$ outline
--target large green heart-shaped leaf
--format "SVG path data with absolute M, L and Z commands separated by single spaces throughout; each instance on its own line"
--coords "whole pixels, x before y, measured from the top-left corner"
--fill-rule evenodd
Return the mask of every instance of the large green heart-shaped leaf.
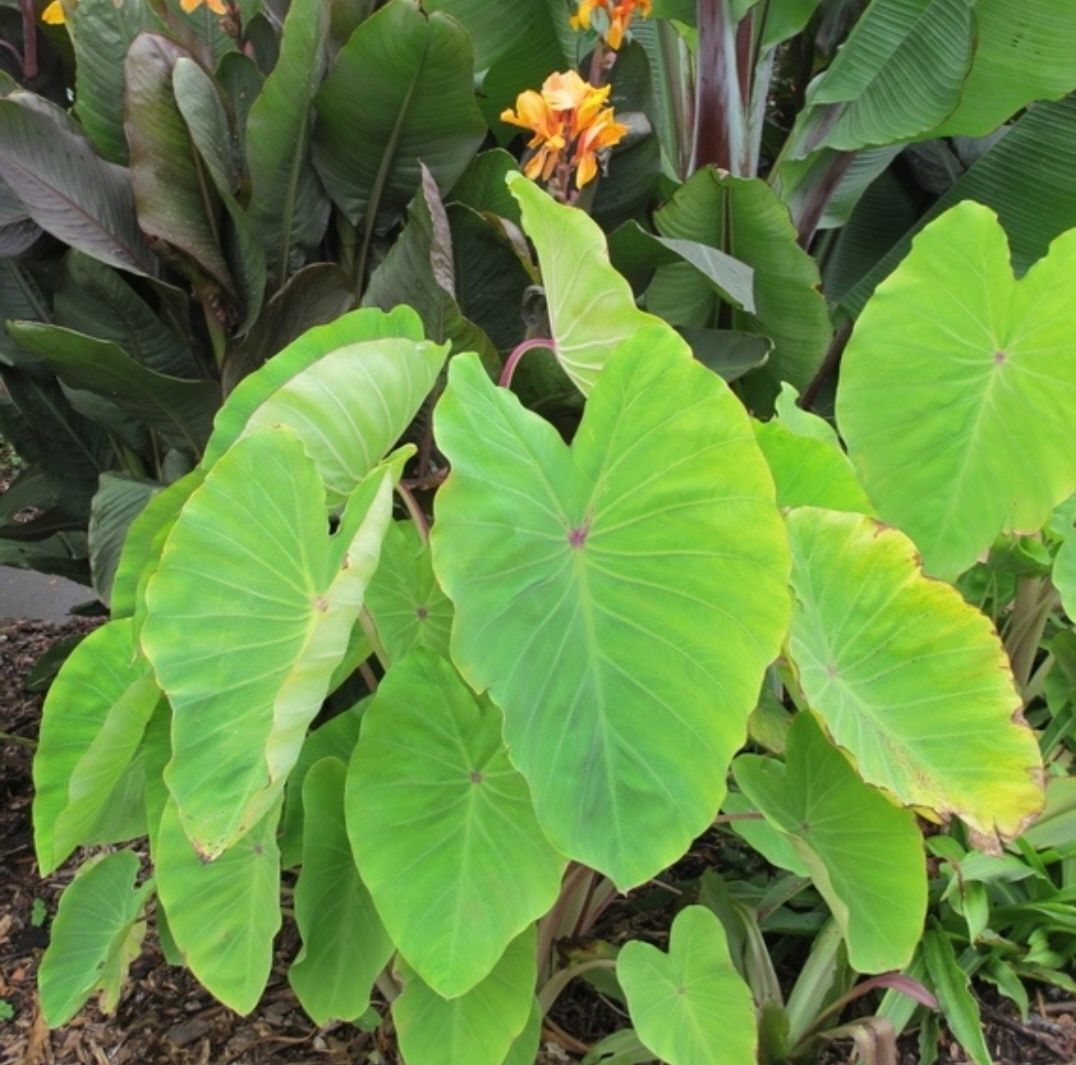
M 1057 239 L 1049 253 L 1018 282 L 1013 279 L 1005 233 L 992 210 L 966 201 L 922 231 L 902 265 L 880 286 L 860 317 L 844 357 L 837 400 L 838 422 L 862 480 L 883 519 L 904 529 L 921 549 L 928 572 L 952 579 L 973 564 L 1001 532 L 1038 531 L 1055 507 L 1076 490 L 1076 449 L 1058 446 L 1076 423 L 1076 335 L 1072 328 L 1072 278 L 1076 271 L 1076 230 Z
M 34 839 L 38 863 L 43 875 L 52 872 L 79 846 L 97 842 L 116 842 L 144 832 L 144 825 L 133 819 L 124 830 L 114 822 L 131 763 L 159 694 L 147 662 L 135 653 L 132 622 L 117 619 L 88 635 L 65 661 L 46 698 L 33 769 L 35 791 L 33 807 Z M 117 837 L 106 827 L 121 828 Z
M 453 605 L 438 585 L 433 569 L 430 549 L 422 541 L 413 522 L 396 522 L 390 527 L 385 539 L 378 568 L 368 590 L 366 600 L 383 646 L 391 662 L 401 658 L 414 646 L 422 647 L 448 657 Z
M 276 833 L 280 804 L 272 808 L 239 842 L 209 863 L 192 846 L 183 828 L 175 802 L 169 798 L 159 826 L 153 857 L 160 897 L 172 936 L 188 967 L 207 990 L 232 1009 L 245 1014 L 255 1007 L 267 981 L 273 960 L 273 940 L 282 923 L 279 902 L 280 869 Z
M 697 363 L 681 340 L 664 328 L 642 331 L 618 349 L 599 376 L 571 449 L 565 446 L 554 428 L 489 381 L 475 357 L 456 357 L 434 418 L 437 440 L 453 467 L 438 495 L 432 540 L 435 572 L 456 608 L 452 642 L 453 660 L 474 688 L 489 692 L 506 713 L 505 735 L 513 760 L 529 782 L 540 822 L 557 849 L 609 875 L 622 890 L 642 882 L 678 858 L 712 819 L 724 793 L 725 768 L 746 737 L 746 718 L 755 705 L 764 669 L 775 657 L 787 623 L 786 548 L 770 479 L 744 411 L 721 380 Z
M 512 173 L 508 179 L 509 188 L 522 209 L 523 226 L 537 249 L 555 353 L 563 369 L 584 395 L 589 394 L 602 367 L 617 345 L 645 326 L 669 328 L 659 319 L 638 309 L 628 282 L 610 264 L 604 232 L 583 211 L 559 204 L 520 173 Z
M 847 943 L 851 965 L 859 972 L 872 973 L 902 969 L 910 962 L 923 931 L 927 899 L 926 858 L 914 813 L 896 806 L 881 793 L 863 782 L 842 754 L 829 743 L 809 713 L 799 714 L 789 733 L 786 764 L 756 755 L 740 755 L 733 764 L 736 782 L 776 829 L 786 835 L 831 909 Z
M 321 0 L 302 0 L 289 6 L 280 38 L 280 54 L 250 110 L 246 129 L 247 159 L 251 178 L 250 219 L 266 250 L 278 287 L 302 262 L 306 252 L 321 240 L 328 218 L 328 204 L 309 158 L 309 146 L 313 121 L 312 104 L 326 67 L 326 47 L 331 11 Z
M 1020 717 L 1021 704 L 1003 648 L 989 621 L 948 585 L 922 576 L 913 544 L 901 533 L 862 516 L 803 507 L 788 517 L 793 557 L 792 583 L 796 601 L 789 645 L 805 695 L 839 745 L 852 753 L 864 781 L 887 790 L 904 804 L 960 816 L 988 845 L 1016 836 L 1043 806 L 1041 757 L 1034 735 Z
M 373 308 L 356 311 L 307 332 L 239 384 L 217 416 L 214 432 L 207 445 L 203 464 L 208 467 L 241 437 L 267 426 L 286 425 L 299 435 L 326 484 L 328 506 L 339 506 L 403 433 L 436 381 L 449 349 L 423 341 L 422 323 L 410 308 L 400 307 L 387 314 Z
M 701 906 L 689 906 L 678 914 L 672 925 L 668 955 L 649 944 L 632 940 L 621 949 L 617 961 L 617 976 L 626 996 L 632 1022 L 644 1046 L 670 1065 L 755 1065 L 758 1040 L 754 1005 L 749 989 L 733 966 L 722 924 L 711 911 Z
M 318 761 L 306 775 L 303 784 L 304 833 L 302 869 L 295 887 L 295 915 L 304 946 L 289 969 L 288 979 L 307 1013 L 321 1026 L 331 1019 L 353 1021 L 367 1010 L 374 981 L 395 950 L 355 865 L 347 835 L 344 800 L 347 771 L 345 763 L 333 757 Z
M 485 980 L 464 994 L 447 1001 L 425 984 L 406 962 L 401 962 L 400 973 L 405 985 L 404 992 L 393 1002 L 392 1011 L 402 1053 L 409 1065 L 501 1065 L 527 1024 L 534 1000 L 536 935 L 533 926 L 514 939 Z
M 463 171 L 486 134 L 485 125 L 475 101 L 472 45 L 462 25 L 442 13 L 424 14 L 418 0 L 392 0 L 355 29 L 315 98 L 318 120 L 314 137 L 314 160 L 330 196 L 354 223 L 368 213 L 368 228 L 378 213 L 403 210 L 420 184 L 420 162 L 430 169 L 441 191 L 447 191 Z
M 778 502 L 781 507 L 817 506 L 872 515 L 873 509 L 835 432 L 824 420 L 796 406 L 797 393 L 791 385 L 784 384 L 776 402 L 776 416 L 765 423 L 755 423 L 756 439 L 768 463 L 776 485 Z
M 41 961 L 38 982 L 42 1012 L 49 1027 L 58 1027 L 67 1023 L 97 989 L 103 992 L 103 1006 L 107 1012 L 115 1008 L 127 967 L 138 950 L 145 925 L 138 925 L 138 918 L 147 897 L 153 889 L 153 881 L 148 881 L 138 888 L 134 886 L 140 866 L 138 857 L 130 851 L 120 851 L 86 863 L 63 893 L 51 930 L 50 944 Z
M 552 906 L 559 891 L 564 862 L 546 841 L 534 815 L 526 783 L 511 765 L 501 737 L 501 716 L 496 707 L 480 705 L 448 662 L 429 652 L 416 649 L 389 670 L 365 714 L 360 739 L 352 757 L 347 788 L 348 831 L 359 869 L 400 952 L 434 991 L 448 999 L 465 993 L 489 975 L 510 942 Z
M 393 487 L 406 453 L 371 475 L 350 498 L 334 537 L 326 534 L 324 489 L 316 467 L 293 431 L 276 427 L 242 438 L 214 465 L 183 507 L 146 590 L 147 615 L 140 639 L 173 708 L 173 756 L 165 775 L 188 835 L 204 856 L 211 859 L 233 844 L 276 801 L 349 642 L 391 513 Z
M 1059 99 L 1076 89 L 1076 0 L 1023 0 L 1017 6 L 1002 0 L 976 0 L 977 43 L 972 68 L 963 88 L 959 107 L 934 135 L 987 136 L 1032 101 Z
M 86 390 L 103 396 L 158 433 L 168 446 L 187 451 L 197 459 L 210 433 L 213 417 L 220 404 L 220 384 L 211 380 L 194 381 L 161 374 L 138 363 L 116 343 L 84 335 L 62 327 L 37 322 L 10 322 L 7 329 L 26 349 L 33 352 L 69 387 Z

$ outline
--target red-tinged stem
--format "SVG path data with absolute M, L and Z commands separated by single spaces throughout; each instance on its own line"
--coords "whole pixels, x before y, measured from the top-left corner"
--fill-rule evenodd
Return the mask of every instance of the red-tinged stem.
M 429 543 L 429 522 L 412 491 L 402 483 L 396 485 L 396 490 L 414 523 L 423 544 Z
M 933 1010 L 940 1009 L 938 1001 L 930 991 L 914 978 L 898 972 L 882 974 L 862 981 L 820 1013 L 811 1027 L 805 1034 L 805 1038 L 818 1030 L 826 1019 L 839 1014 L 847 1005 L 871 991 L 881 989 L 894 990 Z
M 710 164 L 729 172 L 739 174 L 743 168 L 745 114 L 738 71 L 736 34 L 729 0 L 698 0 L 698 45 L 694 145 L 691 170 L 696 171 Z
M 510 353 L 504 365 L 499 382 L 500 387 L 510 388 L 517 367 L 523 356 L 529 351 L 535 348 L 545 348 L 552 351 L 556 348 L 553 340 L 549 338 L 532 338 L 522 342 Z
M 29 82 L 36 78 L 39 72 L 37 46 L 37 31 L 36 18 L 33 0 L 20 0 L 23 35 L 23 48 L 22 65 L 24 78 Z

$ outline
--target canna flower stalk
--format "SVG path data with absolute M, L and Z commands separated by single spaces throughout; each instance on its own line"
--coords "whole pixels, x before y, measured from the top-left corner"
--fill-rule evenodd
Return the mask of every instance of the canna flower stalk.
M 518 96 L 515 109 L 506 109 L 501 115 L 501 120 L 534 133 L 527 146 L 533 151 L 523 169 L 530 179 L 551 183 L 551 189 L 562 199 L 568 199 L 568 186 L 574 170 L 575 189 L 580 189 L 594 179 L 598 171 L 598 155 L 619 143 L 627 132 L 627 127 L 616 122 L 613 107 L 606 106 L 611 86 L 596 87 L 583 80 L 575 71 L 549 75 L 539 92 L 529 89 Z
M 590 30 L 594 13 L 599 10 L 603 12 L 608 25 L 603 34 L 604 41 L 614 51 L 619 50 L 628 31 L 633 17 L 636 13 L 642 17 L 649 17 L 652 9 L 652 0 L 579 0 L 579 5 L 575 14 L 570 17 L 570 25 L 577 30 Z

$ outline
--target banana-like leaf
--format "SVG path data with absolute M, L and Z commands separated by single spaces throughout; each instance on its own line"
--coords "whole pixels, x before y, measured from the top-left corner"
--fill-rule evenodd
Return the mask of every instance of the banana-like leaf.
M 122 850 L 85 863 L 63 894 L 51 930 L 50 944 L 42 959 L 38 979 L 42 1012 L 47 1024 L 54 1028 L 66 1024 L 97 990 L 101 992 L 104 1012 L 114 1011 L 130 961 L 138 954 L 145 926 L 138 917 L 154 886 L 151 880 L 135 888 L 140 863 L 135 853 Z
M 447 1000 L 428 987 L 405 961 L 400 960 L 400 973 L 405 985 L 403 993 L 393 1002 L 392 1011 L 402 1053 L 410 1065 L 501 1065 L 528 1023 L 534 1000 L 536 935 L 532 926 L 510 944 L 490 974 L 479 984 L 463 995 Z
M 852 755 L 862 778 L 908 805 L 961 816 L 987 848 L 1017 836 L 1043 807 L 1041 755 L 1034 735 L 1020 717 L 1021 704 L 1002 646 L 988 619 L 966 603 L 953 587 L 922 575 L 914 545 L 901 533 L 864 516 L 802 507 L 788 516 L 793 558 L 792 584 L 796 600 L 789 646 L 808 704 L 822 717 L 833 740 Z
M 393 0 L 359 25 L 341 51 L 314 101 L 319 116 L 314 137 L 314 162 L 331 197 L 354 224 L 367 214 L 369 227 L 379 214 L 402 211 L 420 185 L 420 163 L 428 167 L 442 193 L 453 185 L 475 153 L 487 130 L 475 101 L 473 53 L 470 39 L 461 25 L 440 11 L 426 16 L 417 0 Z
M 721 248 L 754 270 L 754 312 L 736 309 L 732 315 L 734 328 L 771 337 L 775 348 L 760 372 L 750 379 L 749 395 L 763 407 L 770 407 L 782 380 L 802 389 L 812 379 L 826 353 L 832 330 L 816 263 L 798 244 L 788 211 L 765 182 L 758 179 L 743 179 L 707 168 L 692 176 L 655 215 L 655 223 L 661 234 Z M 646 305 L 675 325 L 691 327 L 715 326 L 721 300 L 689 268 L 676 264 L 659 268 L 646 292 Z
M 199 456 L 210 433 L 213 417 L 220 403 L 220 387 L 211 380 L 194 381 L 164 375 L 140 364 L 114 342 L 101 340 L 58 326 L 32 322 L 9 322 L 8 330 L 25 349 L 32 352 L 69 387 L 86 390 L 106 397 L 123 411 L 155 431 L 171 447 L 186 451 L 195 457 Z
M 545 840 L 534 813 L 526 783 L 510 763 L 501 736 L 501 715 L 497 707 L 479 704 L 449 663 L 429 651 L 415 650 L 388 671 L 363 719 L 362 731 L 349 768 L 346 806 L 349 833 L 357 864 L 395 944 L 426 985 L 448 999 L 466 993 L 487 978 L 511 941 L 551 907 L 559 891 L 564 861 Z
M 926 856 L 914 813 L 893 804 L 887 797 L 863 782 L 843 755 L 829 743 L 809 713 L 800 713 L 790 730 L 785 764 L 757 755 L 740 755 L 733 764 L 736 782 L 776 829 L 788 838 L 833 914 L 847 943 L 850 963 L 857 972 L 874 973 L 901 969 L 910 963 L 922 934 L 927 902 Z
M 453 606 L 438 584 L 433 569 L 430 549 L 421 540 L 413 522 L 397 522 L 390 527 L 384 542 L 379 565 L 368 590 L 366 600 L 383 646 L 391 662 L 400 659 L 413 647 L 422 647 L 448 658 Z
M 331 1019 L 353 1021 L 367 1011 L 375 979 L 395 950 L 354 863 L 346 831 L 344 794 L 348 767 L 337 758 L 324 758 L 311 767 L 302 785 L 304 818 L 302 869 L 295 887 L 295 914 L 304 945 L 287 973 L 291 985 L 307 1013 L 321 1026 Z
M 402 306 L 386 314 L 372 308 L 356 311 L 306 333 L 237 387 L 217 416 L 214 432 L 207 445 L 203 464 L 209 468 L 239 439 L 264 427 L 286 425 L 299 435 L 325 481 L 328 506 L 339 506 L 404 432 L 433 386 L 448 354 L 448 345 L 437 346 L 424 340 L 422 324 L 414 311 Z
M 775 417 L 766 423 L 754 423 L 757 442 L 767 460 L 776 485 L 778 504 L 784 508 L 815 506 L 867 514 L 874 514 L 872 505 L 856 476 L 855 471 L 831 426 L 822 419 L 796 406 L 797 394 L 794 388 L 785 383 L 777 399 Z
M 838 421 L 861 479 L 883 519 L 904 529 L 921 549 L 927 571 L 950 580 L 971 566 L 1001 533 L 1039 530 L 1055 507 L 1076 490 L 1076 450 L 1057 446 L 1076 423 L 1076 339 L 1067 325 L 1076 261 L 1076 231 L 1057 239 L 1049 254 L 1017 282 L 1013 278 L 1005 233 L 991 210 L 967 201 L 952 209 L 918 235 L 910 255 L 877 291 L 860 318 L 844 356 L 837 398 Z
M 961 967 L 948 935 L 940 925 L 934 924 L 925 935 L 922 952 L 928 976 L 939 1001 L 947 1024 L 963 1048 L 977 1065 L 994 1065 L 986 1041 L 978 1001 L 972 992 L 968 975 Z
M 300 0 L 290 6 L 284 22 L 278 59 L 251 107 L 246 128 L 247 158 L 251 177 L 250 214 L 279 288 L 288 274 L 301 266 L 306 253 L 320 241 L 328 220 L 328 204 L 308 155 L 313 121 L 313 101 L 325 71 L 327 59 L 326 44 L 332 7 L 321 0 Z
M 563 369 L 584 395 L 588 395 L 605 361 L 618 345 L 644 327 L 664 327 L 662 320 L 637 308 L 628 282 L 610 264 L 603 230 L 583 212 L 558 203 L 518 172 L 508 176 L 508 186 L 521 207 L 524 228 L 535 245 L 540 262 L 555 353 Z
M 231 448 L 212 468 L 184 505 L 146 591 L 146 615 L 141 642 L 173 707 L 173 755 L 165 776 L 185 829 L 198 851 L 211 860 L 236 842 L 277 801 L 309 726 L 325 698 L 335 667 L 345 655 L 391 514 L 393 487 L 406 452 L 370 475 L 349 499 L 334 537 L 326 535 L 324 489 L 316 467 L 293 432 L 282 427 L 247 436 Z
M 134 478 L 127 474 L 106 473 L 101 476 L 98 491 L 92 500 L 88 532 L 91 572 L 98 597 L 105 605 L 111 602 L 111 591 L 126 536 L 132 522 L 161 488 L 155 483 Z
M 955 135 L 984 136 L 991 133 L 1027 105 L 1038 100 L 1057 100 L 1076 89 L 1076 0 L 1024 0 L 1016 6 L 1001 0 L 976 0 L 977 40 L 973 65 L 962 92 L 960 105 L 935 134 L 939 136 Z
M 195 850 L 185 832 L 174 800 L 167 800 L 152 852 L 159 894 L 174 941 L 184 961 L 204 987 L 228 1007 L 244 1015 L 255 1007 L 268 979 L 272 964 L 273 940 L 281 925 L 279 853 L 276 838 L 279 804 L 273 807 L 240 841 L 209 863 Z
M 130 171 L 99 159 L 88 140 L 72 124 L 61 121 L 48 110 L 38 105 L 38 98 L 20 90 L 0 100 L 0 164 L 5 182 L 11 187 L 36 223 L 56 238 L 106 264 L 141 275 L 154 274 L 155 262 L 136 223 L 135 204 Z
M 488 691 L 506 713 L 505 735 L 514 762 L 529 781 L 540 823 L 558 850 L 609 875 L 622 890 L 638 884 L 676 860 L 711 820 L 724 794 L 724 768 L 744 741 L 747 716 L 755 705 L 763 670 L 775 656 L 786 625 L 786 548 L 769 475 L 744 412 L 722 381 L 695 361 L 684 344 L 664 327 L 639 332 L 619 348 L 600 375 L 571 449 L 565 446 L 554 428 L 490 383 L 475 357 L 456 357 L 434 419 L 437 438 L 453 469 L 437 496 L 432 542 L 435 573 L 455 606 L 452 657 L 474 689 Z
M 758 1040 L 754 1005 L 750 990 L 732 963 L 723 926 L 710 910 L 694 904 L 681 911 L 672 924 L 668 954 L 652 945 L 635 940 L 624 945 L 617 958 L 617 977 L 625 993 L 632 1022 L 641 1041 L 653 1054 L 671 1065 L 755 1065 Z
M 116 620 L 89 634 L 67 658 L 46 698 L 33 770 L 35 790 L 33 810 L 35 852 L 44 875 L 58 867 L 79 845 L 124 841 L 145 831 L 139 805 L 133 812 L 125 794 L 140 783 L 139 768 L 132 765 L 147 722 L 160 695 L 146 661 L 137 655 L 130 620 Z

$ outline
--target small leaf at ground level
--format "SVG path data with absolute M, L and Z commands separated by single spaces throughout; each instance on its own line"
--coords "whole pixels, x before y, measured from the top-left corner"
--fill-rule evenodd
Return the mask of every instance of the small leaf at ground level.
M 281 925 L 279 853 L 275 837 L 280 805 L 274 806 L 240 841 L 209 863 L 194 850 L 182 827 L 175 801 L 168 799 L 159 829 L 153 858 L 158 881 L 158 892 L 175 942 L 185 962 L 202 985 L 228 1007 L 244 1015 L 255 1007 L 267 982 L 272 963 L 273 940 Z
M 393 943 L 385 930 L 355 866 L 346 832 L 344 794 L 347 769 L 343 761 L 328 757 L 311 766 L 302 785 L 304 814 L 303 863 L 294 894 L 295 916 L 304 945 L 288 971 L 288 980 L 304 1008 L 318 1026 L 333 1020 L 354 1021 L 368 1009 L 374 980 L 393 954 Z
M 391 662 L 400 659 L 414 646 L 423 647 L 443 656 L 448 656 L 452 614 L 451 602 L 437 583 L 428 546 L 423 543 L 413 522 L 395 522 L 386 534 L 378 567 L 367 593 L 367 603 L 383 645 Z
M 360 738 L 350 762 L 346 802 L 348 831 L 360 872 L 400 953 L 436 993 L 451 998 L 469 991 L 487 977 L 511 941 L 553 905 L 559 891 L 564 861 L 546 841 L 534 815 L 526 782 L 511 765 L 501 737 L 501 714 L 495 706 L 479 704 L 449 663 L 428 651 L 416 650 L 390 668 L 364 716 Z
M 175 713 L 172 731 L 173 755 L 165 776 L 187 832 L 203 856 L 212 859 L 238 840 L 275 802 L 325 696 L 334 668 L 346 652 L 391 514 L 392 491 L 402 458 L 370 475 L 350 498 L 334 537 L 327 536 L 323 485 L 299 438 L 287 428 L 268 429 L 241 439 L 214 465 L 183 507 L 146 592 L 147 615 L 140 639 Z M 229 640 L 220 640 L 220 624 L 228 625 Z
M 534 1003 L 536 933 L 532 927 L 513 940 L 488 976 L 465 994 L 446 1000 L 433 991 L 403 960 L 399 972 L 405 984 L 403 993 L 393 1002 L 392 1011 L 402 1053 L 409 1065 L 501 1065 L 526 1026 Z
M 800 713 L 790 729 L 785 765 L 757 755 L 741 755 L 733 765 L 736 782 L 772 824 L 788 836 L 843 932 L 853 969 L 866 974 L 904 968 L 910 962 L 922 934 L 927 902 L 926 857 L 914 813 L 896 806 L 881 793 L 863 782 L 842 754 L 829 743 L 809 713 Z
M 537 249 L 555 351 L 561 366 L 584 395 L 589 394 L 605 361 L 617 345 L 645 326 L 662 327 L 663 321 L 638 309 L 627 281 L 610 265 L 605 237 L 598 225 L 580 210 L 559 204 L 519 172 L 508 177 L 509 188 L 521 207 L 524 227 Z
M 50 1028 L 66 1025 L 96 990 L 102 990 L 114 1009 L 127 966 L 132 959 L 129 948 L 132 942 L 136 949 L 141 940 L 141 932 L 136 930 L 140 912 L 153 887 L 152 880 L 135 888 L 140 862 L 131 851 L 119 851 L 85 863 L 62 895 L 57 913 L 52 923 L 50 944 L 41 961 L 38 982 L 42 1013 Z
M 420 162 L 429 168 L 443 193 L 459 178 L 485 135 L 485 125 L 474 99 L 472 44 L 461 24 L 439 12 L 426 16 L 417 0 L 393 0 L 359 25 L 341 51 L 314 101 L 319 116 L 314 137 L 314 161 L 331 197 L 354 224 L 368 212 L 402 211 L 420 185 Z
M 923 955 L 932 987 L 938 999 L 947 1024 L 955 1037 L 977 1065 L 992 1065 L 992 1059 L 987 1046 L 978 1003 L 971 992 L 968 975 L 961 969 L 948 934 L 936 924 L 926 932 L 923 943 Z
M 863 483 L 883 518 L 905 530 L 922 550 L 926 571 L 951 580 L 972 565 L 1002 532 L 1038 531 L 1055 507 L 1076 490 L 1076 449 L 1057 447 L 1076 423 L 1076 339 L 1071 328 L 1072 277 L 1076 274 L 1076 231 L 1058 238 L 1047 255 L 1018 282 L 1013 279 L 1005 233 L 991 209 L 965 201 L 923 230 L 903 264 L 880 286 L 859 319 L 843 359 L 837 399 L 838 423 Z M 1013 446 L 1014 427 L 1019 427 L 1019 446 Z
M 375 309 L 358 310 L 307 332 L 239 384 L 217 416 L 214 431 L 207 445 L 203 464 L 208 468 L 238 439 L 263 427 L 286 425 L 298 434 L 326 483 L 328 506 L 340 505 L 404 432 L 435 383 L 449 349 L 424 341 L 422 323 L 414 311 L 402 306 L 387 314 Z
M 43 875 L 50 873 L 70 855 L 77 845 L 100 841 L 94 827 L 113 813 L 128 768 L 159 694 L 145 659 L 136 656 L 131 621 L 116 620 L 96 630 L 78 645 L 63 665 L 46 698 L 33 770 L 35 790 L 33 813 L 36 855 Z M 138 834 L 145 828 L 136 822 L 128 826 L 133 830 L 113 843 Z M 81 773 L 78 793 L 71 791 L 76 773 Z
M 724 768 L 745 740 L 747 718 L 756 703 L 763 671 L 776 655 L 787 621 L 785 534 L 773 501 L 771 481 L 742 408 L 724 383 L 694 360 L 685 344 L 666 327 L 641 331 L 617 350 L 600 375 L 571 449 L 553 427 L 489 381 L 475 357 L 454 358 L 447 387 L 435 414 L 436 441 L 452 463 L 452 473 L 437 494 L 432 542 L 435 573 L 455 606 L 452 658 L 474 689 L 486 690 L 506 714 L 505 735 L 514 762 L 529 782 L 540 823 L 558 850 L 610 876 L 623 891 L 673 863 L 712 819 L 724 794 Z
M 631 1020 L 641 1041 L 668 1065 L 755 1065 L 757 1042 L 755 1011 L 750 991 L 730 960 L 725 934 L 719 919 L 703 906 L 689 906 L 678 914 L 671 928 L 669 953 L 637 940 L 626 943 L 617 959 L 617 975 L 627 999 Z
M 1042 764 L 1036 739 L 1019 714 L 1021 705 L 1001 643 L 987 618 L 968 605 L 953 587 L 924 577 L 913 544 L 901 533 L 862 516 L 802 507 L 788 517 L 793 556 L 792 584 L 796 599 L 789 647 L 805 694 L 837 743 L 851 753 L 864 780 L 886 790 L 904 804 L 960 816 L 989 847 L 1018 834 L 1042 808 Z

